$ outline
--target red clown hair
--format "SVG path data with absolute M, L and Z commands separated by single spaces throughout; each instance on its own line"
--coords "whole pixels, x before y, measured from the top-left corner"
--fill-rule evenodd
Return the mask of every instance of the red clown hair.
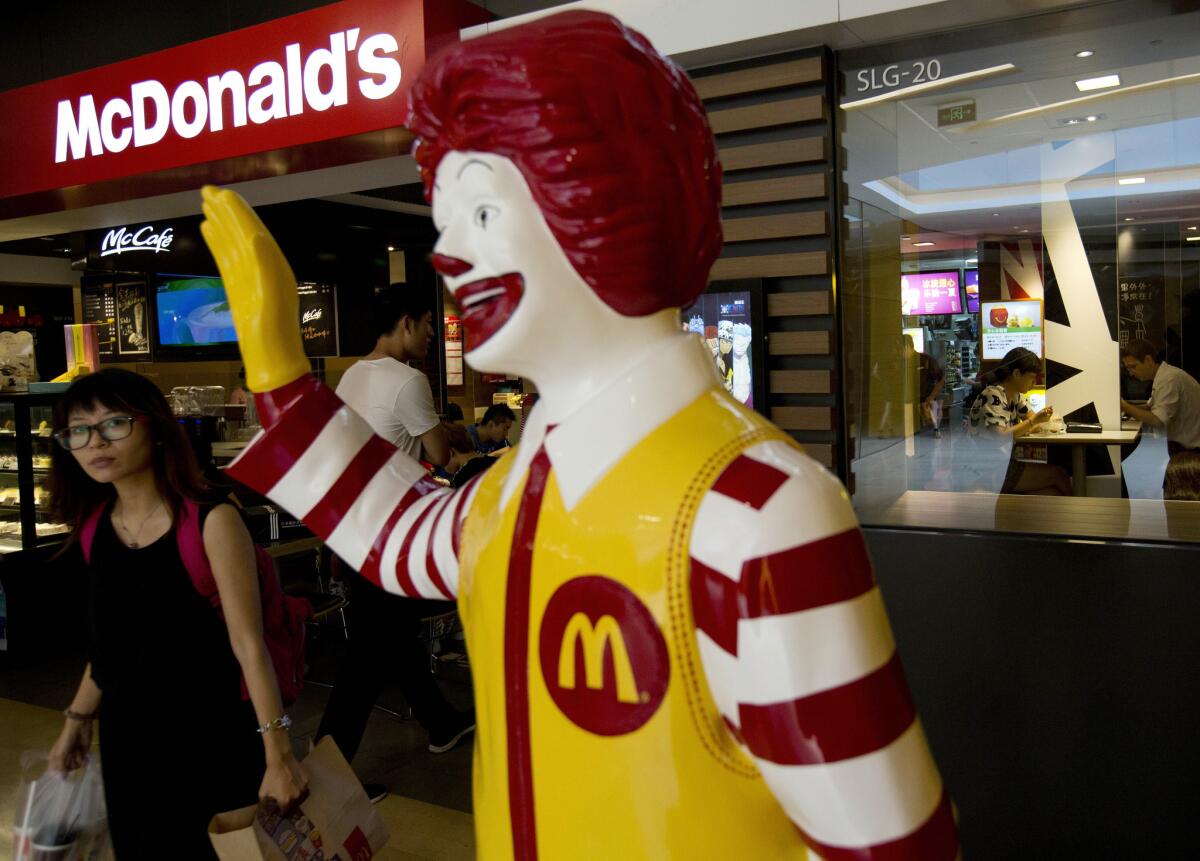
M 430 199 L 437 166 L 448 151 L 493 153 L 510 159 L 521 172 L 550 229 L 575 270 L 606 304 L 625 316 L 641 316 L 690 304 L 703 290 L 722 243 L 720 220 L 721 168 L 703 106 L 686 74 L 656 52 L 646 39 L 610 15 L 571 10 L 451 46 L 425 65 L 411 91 L 409 128 L 419 137 L 414 152 Z

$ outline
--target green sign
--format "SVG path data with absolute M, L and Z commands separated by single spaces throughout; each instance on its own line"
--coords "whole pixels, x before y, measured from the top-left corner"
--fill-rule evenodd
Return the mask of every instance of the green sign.
M 937 125 L 941 127 L 976 121 L 976 106 L 973 99 L 959 104 L 939 107 Z

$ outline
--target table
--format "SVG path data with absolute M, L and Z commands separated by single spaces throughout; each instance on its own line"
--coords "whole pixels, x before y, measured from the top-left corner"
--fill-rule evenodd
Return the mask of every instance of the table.
M 1085 447 L 1090 444 L 1115 445 L 1126 445 L 1135 443 L 1140 433 L 1141 423 L 1136 421 L 1122 422 L 1122 430 L 1106 430 L 1096 433 L 1054 433 L 1034 432 L 1014 437 L 1014 442 L 1019 443 L 1057 445 L 1070 445 L 1072 462 L 1072 495 L 1079 497 L 1087 496 L 1087 484 L 1085 458 Z

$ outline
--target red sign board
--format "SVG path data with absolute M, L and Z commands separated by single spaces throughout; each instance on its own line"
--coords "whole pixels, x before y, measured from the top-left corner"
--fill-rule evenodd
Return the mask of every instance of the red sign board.
M 0 198 L 74 186 L 358 134 L 403 125 L 409 88 L 433 43 L 457 37 L 457 27 L 478 21 L 483 11 L 460 0 L 349 0 L 144 56 L 0 94 Z

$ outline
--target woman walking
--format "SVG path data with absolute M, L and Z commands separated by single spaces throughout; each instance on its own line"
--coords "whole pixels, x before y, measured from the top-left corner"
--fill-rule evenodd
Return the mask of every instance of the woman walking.
M 149 858 L 214 858 L 206 833 L 207 822 L 216 813 L 269 797 L 286 807 L 302 795 L 305 779 L 293 756 L 276 678 L 263 637 L 258 574 L 251 540 L 236 510 L 228 504 L 207 504 L 198 465 L 162 394 L 149 380 L 126 370 L 105 369 L 74 382 L 56 407 L 52 499 L 64 521 L 74 524 L 71 542 L 79 543 L 83 524 L 96 510 L 102 510 L 89 551 L 89 662 L 50 757 L 52 769 L 65 772 L 83 765 L 90 750 L 93 720 L 99 716 L 105 790 L 111 835 L 118 860 Z M 219 592 L 220 612 L 196 589 L 182 560 L 176 535 L 187 501 L 198 504 L 204 548 Z M 242 678 L 251 702 L 242 697 Z

